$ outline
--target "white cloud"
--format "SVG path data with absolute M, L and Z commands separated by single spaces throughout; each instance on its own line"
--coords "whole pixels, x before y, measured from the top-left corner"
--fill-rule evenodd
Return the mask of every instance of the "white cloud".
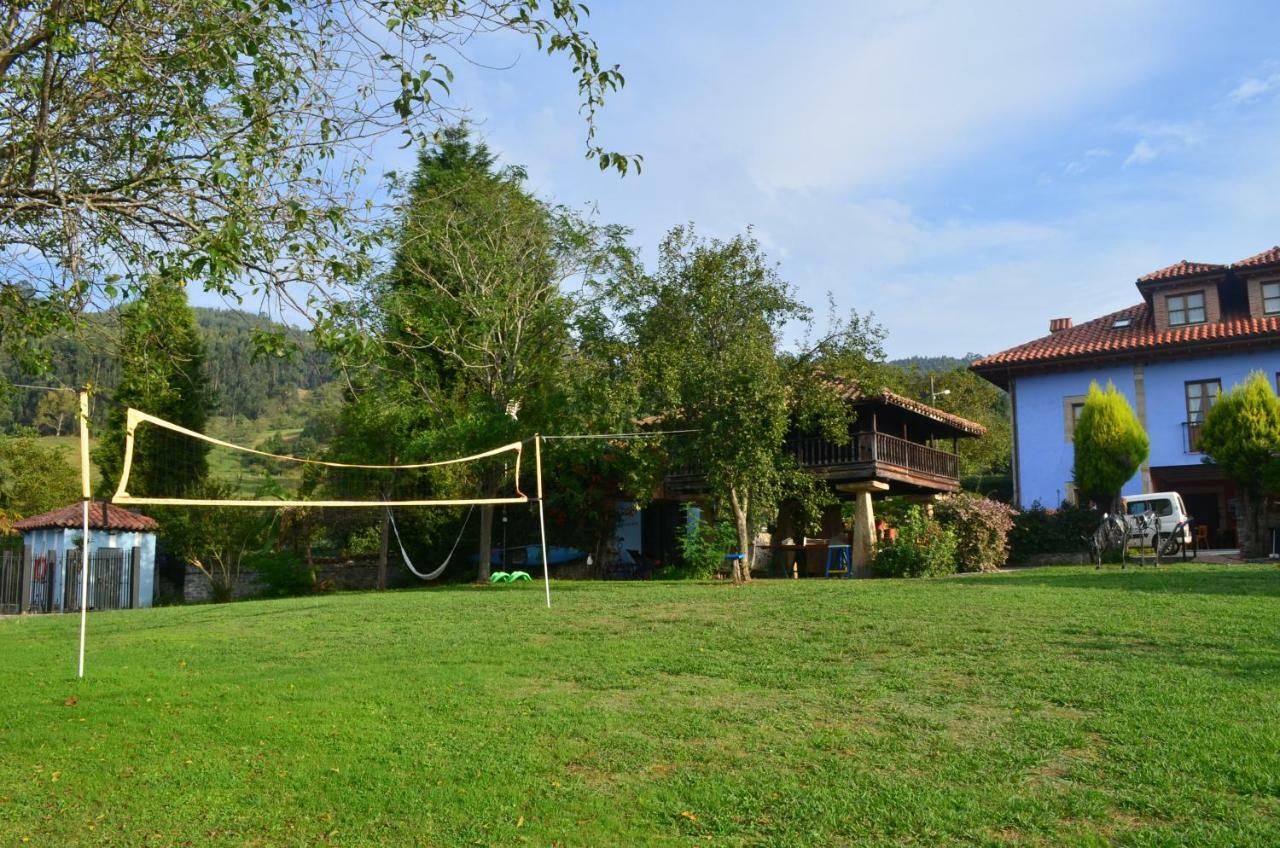
M 1273 91 L 1280 88 L 1280 71 L 1265 77 L 1255 77 L 1246 79 L 1228 94 L 1228 99 L 1232 104 L 1239 105 L 1245 104 Z
M 1138 3 L 1117 11 L 1108 4 L 1091 9 L 1021 4 L 937 4 L 879 14 L 854 6 L 821 9 L 822 20 L 795 14 L 791 28 L 804 27 L 804 37 L 780 27 L 773 41 L 747 57 L 716 56 L 725 73 L 719 97 L 697 103 L 695 122 L 705 124 L 708 114 L 726 130 L 727 146 L 744 161 L 751 178 L 766 191 L 793 189 L 873 189 L 960 161 L 977 152 L 998 148 L 1041 126 L 1068 119 L 1084 108 L 1120 94 L 1150 75 L 1165 58 L 1148 31 L 1152 18 Z
M 1158 156 L 1157 150 L 1146 140 L 1144 139 L 1137 142 L 1130 154 L 1126 159 L 1124 163 L 1125 168 L 1135 164 L 1145 164 L 1150 162 Z

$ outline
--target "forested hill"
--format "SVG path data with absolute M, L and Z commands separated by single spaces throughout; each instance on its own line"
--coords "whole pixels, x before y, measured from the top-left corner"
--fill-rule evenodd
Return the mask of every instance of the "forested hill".
M 916 370 L 924 374 L 949 372 L 958 369 L 966 369 L 976 359 L 981 358 L 981 354 L 971 353 L 959 358 L 947 356 L 913 356 L 889 361 L 889 364 L 905 370 Z
M 215 414 L 255 419 L 262 414 L 270 400 L 291 397 L 299 389 L 315 389 L 335 378 L 326 355 L 317 350 L 309 334 L 296 328 L 282 326 L 264 318 L 237 311 L 197 308 L 195 312 L 204 336 L 206 351 L 206 369 L 218 401 Z M 297 351 L 287 358 L 255 355 L 254 331 L 282 329 Z
M 317 350 L 310 336 L 304 331 L 275 323 L 268 319 L 236 310 L 195 308 L 196 318 L 205 338 L 206 368 L 216 401 L 214 415 L 255 419 L 267 412 L 270 406 L 292 401 L 300 389 L 315 389 L 335 379 L 325 354 Z M 64 340 L 54 343 L 53 368 L 51 374 L 35 375 L 19 371 L 10 363 L 0 359 L 0 372 L 12 382 L 81 386 L 90 381 L 107 396 L 119 380 L 119 363 L 115 356 L 116 312 L 96 315 L 90 322 L 91 342 Z M 0 405 L 0 430 L 13 425 L 31 425 L 35 423 L 36 392 L 17 392 L 8 402 Z M 296 350 L 289 357 L 255 356 L 254 332 L 265 330 L 283 331 Z

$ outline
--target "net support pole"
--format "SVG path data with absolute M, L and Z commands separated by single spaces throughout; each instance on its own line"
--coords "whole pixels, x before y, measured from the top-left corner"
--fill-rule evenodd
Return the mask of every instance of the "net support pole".
M 546 541 L 541 456 L 541 435 L 534 435 L 535 452 L 536 489 L 539 514 L 540 536 L 544 583 L 547 609 L 551 607 L 548 554 Z
M 87 622 L 87 599 L 89 579 L 89 558 L 90 536 L 89 516 L 91 492 L 89 461 L 89 395 L 87 390 L 82 390 L 79 394 L 80 434 L 80 455 L 82 494 L 81 587 L 81 613 L 78 664 L 78 678 L 84 678 L 84 668 Z

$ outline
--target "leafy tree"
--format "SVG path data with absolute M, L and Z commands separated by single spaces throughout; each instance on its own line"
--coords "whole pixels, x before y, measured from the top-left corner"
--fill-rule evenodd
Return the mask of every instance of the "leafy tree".
M 78 397 L 72 390 L 44 392 L 37 403 L 35 415 L 35 426 L 47 434 L 61 436 L 63 432 L 75 419 L 78 408 Z
M 122 470 L 125 443 L 126 407 L 134 407 L 194 431 L 204 432 L 211 399 L 204 372 L 204 347 L 183 287 L 161 282 L 149 288 L 145 296 L 120 310 L 122 379 L 112 396 L 112 407 L 93 458 L 102 472 L 101 492 L 114 493 Z M 129 487 L 133 495 L 178 496 L 203 482 L 207 472 L 208 444 L 145 424 L 137 429 Z
M 966 478 L 980 478 L 1008 474 L 1011 468 L 1012 444 L 1011 409 L 1007 393 L 963 367 L 927 371 L 920 363 L 931 363 L 929 359 L 903 360 L 908 366 L 887 371 L 887 381 L 895 390 L 946 411 L 983 425 L 988 431 L 981 439 L 960 439 L 956 447 L 960 460 L 960 475 Z
M 155 511 L 161 525 L 162 543 L 183 561 L 200 571 L 209 581 L 213 600 L 217 602 L 234 601 L 244 559 L 265 546 L 273 520 L 271 511 L 241 507 L 223 506 L 195 508 L 163 508 Z M 233 497 L 234 492 L 224 485 L 207 481 L 201 481 L 194 484 L 190 492 L 193 496 L 217 500 Z
M 1118 509 L 1119 494 L 1125 482 L 1132 478 L 1149 455 L 1149 439 L 1125 397 L 1116 390 L 1114 384 L 1108 382 L 1105 392 L 1094 382 L 1090 387 L 1074 433 L 1074 482 L 1081 496 L 1098 504 Z
M 1264 495 L 1277 490 L 1280 479 L 1280 405 L 1265 374 L 1255 371 L 1241 384 L 1224 393 L 1207 413 L 1200 432 L 1199 447 L 1206 457 L 1218 465 L 1226 475 L 1237 483 L 1243 523 L 1240 535 L 1241 551 L 1247 556 L 1261 556 L 1267 553 L 1266 541 L 1263 537 L 1261 522 Z
M 81 494 L 79 474 L 58 448 L 32 435 L 0 436 L 0 515 L 11 521 L 49 511 L 77 501 Z
M 399 131 L 411 143 L 431 138 L 451 114 L 449 54 L 466 61 L 477 36 L 506 32 L 526 37 L 541 51 L 570 59 L 586 128 L 585 156 L 621 173 L 639 162 L 605 148 L 596 138 L 596 115 L 607 94 L 624 84 L 618 67 L 605 64 L 583 24 L 586 7 L 561 0 L 481 0 L 465 3 L 406 0 L 157 0 L 69 0 L 61 2 L 10 4 L 0 27 L 0 112 L 5 130 L 0 153 L 0 339 L 9 352 L 29 362 L 44 353 L 35 343 L 54 329 L 69 329 L 89 310 L 138 296 L 158 274 L 178 285 L 190 281 L 233 298 L 247 292 L 295 304 L 299 285 L 311 286 L 319 321 L 342 312 L 347 298 L 335 296 L 335 287 L 362 280 L 386 230 L 380 208 L 368 208 L 360 184 L 378 137 Z
M 500 168 L 484 143 L 474 143 L 465 125 L 445 130 L 440 143 L 423 150 L 415 176 L 405 191 L 393 268 L 375 287 L 362 315 L 377 332 L 372 338 L 353 326 L 334 347 L 344 364 L 361 366 L 350 411 L 380 423 L 380 437 L 364 441 L 363 451 L 382 451 L 379 462 L 407 462 L 467 453 L 549 431 L 567 422 L 575 351 L 570 322 L 577 304 L 560 289 L 565 280 L 592 276 L 607 268 L 624 232 L 616 228 L 598 228 L 566 210 L 542 202 L 528 193 L 521 168 Z M 456 467 L 436 475 L 437 484 L 451 492 L 495 497 L 509 469 L 487 463 L 470 470 Z M 479 579 L 488 579 L 493 506 L 480 507 Z M 362 426 L 348 417 L 350 427 Z
M 749 233 L 726 241 L 701 239 L 689 226 L 671 230 L 661 245 L 658 267 L 653 274 L 633 273 L 614 286 L 613 305 L 631 349 L 645 408 L 661 417 L 665 427 L 694 429 L 698 432 L 671 443 L 674 462 L 697 465 L 704 475 L 714 511 L 733 516 L 739 553 L 750 552 L 752 529 L 772 517 L 783 497 L 813 489 L 813 483 L 781 449 L 792 426 L 817 423 L 826 435 L 847 439 L 848 415 L 833 391 L 825 388 L 818 364 L 840 362 L 857 332 L 844 324 L 800 354 L 782 355 L 782 329 L 789 323 L 810 327 L 811 311 L 798 301 Z M 741 583 L 751 578 L 746 558 L 735 561 L 734 578 Z

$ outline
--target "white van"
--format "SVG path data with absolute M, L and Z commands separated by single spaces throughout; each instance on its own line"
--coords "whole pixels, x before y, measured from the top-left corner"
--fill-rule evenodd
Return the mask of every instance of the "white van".
M 1177 530 L 1179 536 L 1172 541 L 1179 547 L 1190 547 L 1192 540 L 1192 530 L 1185 505 L 1179 493 L 1170 491 L 1123 497 L 1122 501 L 1130 534 L 1130 546 L 1142 545 L 1151 548 L 1155 529 L 1154 523 L 1140 533 L 1138 528 L 1137 517 L 1145 515 L 1159 517 L 1159 533 L 1162 538 L 1167 538 Z

